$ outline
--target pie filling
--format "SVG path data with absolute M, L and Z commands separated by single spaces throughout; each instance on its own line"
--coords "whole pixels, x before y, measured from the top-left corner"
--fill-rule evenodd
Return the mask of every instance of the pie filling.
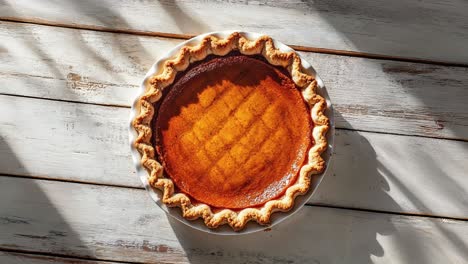
M 165 175 L 171 178 L 179 191 L 185 193 L 195 200 L 219 208 L 239 209 L 259 206 L 282 195 L 296 180 L 300 169 L 307 159 L 307 152 L 312 143 L 312 122 L 308 108 L 296 86 L 287 73 L 259 59 L 237 54 L 223 57 L 212 57 L 189 67 L 186 71 L 179 73 L 171 86 L 166 88 L 166 93 L 152 122 L 154 134 L 153 141 L 156 147 L 158 158 L 165 168 Z

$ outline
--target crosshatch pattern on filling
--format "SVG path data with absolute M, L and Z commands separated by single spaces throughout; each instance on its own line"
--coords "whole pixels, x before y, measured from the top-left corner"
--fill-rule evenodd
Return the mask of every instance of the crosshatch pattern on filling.
M 216 65 L 220 67 L 209 75 L 196 75 L 196 81 L 190 77 L 182 78 L 181 84 L 177 80 L 164 101 L 160 111 L 165 117 L 162 126 L 153 124 L 153 129 L 158 132 L 157 137 L 158 153 L 165 165 L 165 169 L 180 189 L 199 201 L 221 208 L 243 208 L 260 205 L 280 195 L 289 184 L 293 182 L 302 164 L 311 139 L 307 131 L 311 131 L 311 123 L 307 118 L 307 108 L 305 103 L 298 105 L 277 98 L 282 95 L 286 98 L 302 101 L 300 94 L 292 81 L 277 69 L 256 59 L 235 55 L 228 59 L 216 58 L 204 63 L 188 71 L 186 76 L 192 76 L 193 71 L 199 73 L 199 69 L 207 69 L 206 65 Z M 231 72 L 227 78 L 219 82 L 205 81 L 231 67 L 235 67 L 235 71 Z M 169 138 L 162 141 L 163 131 L 170 130 L 171 120 L 174 127 L 179 127 L 176 133 L 169 132 Z M 280 121 L 285 119 L 295 120 L 296 126 L 283 126 Z M 165 143 L 172 148 L 170 157 L 164 155 Z M 205 196 L 204 187 L 212 192 L 209 199 Z M 242 79 L 250 80 L 252 78 L 260 78 L 255 82 L 242 82 Z M 177 166 L 169 166 L 171 162 L 175 157 Z M 175 177 L 181 173 L 188 181 Z M 254 66 L 262 72 L 247 70 Z M 191 101 L 180 104 L 184 99 L 191 97 Z M 301 135 L 302 140 L 293 140 L 297 136 Z M 183 160 L 183 164 L 178 164 L 176 160 Z M 182 88 L 187 85 L 191 87 L 187 90 Z M 198 187 L 193 178 L 199 181 Z M 272 162 L 278 166 L 271 166 Z M 220 66 L 219 61 L 224 61 Z M 240 64 L 244 66 L 233 66 Z
M 162 190 L 162 201 L 169 206 L 177 206 L 181 208 L 183 216 L 188 219 L 202 218 L 208 227 L 213 228 L 223 224 L 228 224 L 235 230 L 239 230 L 252 220 L 264 225 L 268 225 L 272 213 L 276 211 L 286 211 L 292 208 L 294 204 L 294 198 L 298 195 L 305 194 L 310 187 L 311 175 L 321 173 L 325 166 L 325 162 L 320 156 L 327 147 L 327 142 L 325 136 L 329 126 L 328 118 L 324 114 L 326 103 L 324 99 L 316 93 L 317 84 L 313 77 L 304 73 L 302 69 L 300 57 L 294 52 L 282 52 L 275 48 L 271 38 L 264 36 L 252 41 L 245 38 L 239 33 L 235 32 L 223 40 L 214 36 L 206 36 L 199 45 L 191 47 L 183 47 L 175 58 L 167 60 L 164 64 L 162 72 L 150 78 L 148 89 L 138 100 L 136 107 L 138 114 L 131 123 L 138 135 L 134 143 L 135 148 L 140 152 L 142 165 L 149 171 L 149 183 L 154 187 Z M 302 166 L 297 181 L 287 189 L 286 193 L 280 198 L 269 201 L 260 208 L 247 208 L 240 210 L 223 209 L 214 211 L 205 204 L 194 204 L 188 196 L 182 193 L 175 193 L 174 184 L 171 179 L 164 177 L 162 164 L 155 160 L 155 151 L 151 142 L 152 131 L 150 126 L 154 111 L 153 103 L 161 99 L 163 89 L 168 86 L 174 81 L 176 73 L 185 70 L 190 63 L 204 59 L 207 55 L 212 54 L 222 56 L 228 54 L 231 50 L 236 50 L 245 55 L 261 54 L 270 64 L 283 67 L 288 70 L 295 84 L 300 88 L 304 99 L 311 109 L 311 115 L 314 125 L 312 136 L 315 143 L 308 152 L 308 162 Z
M 214 127 L 216 128 L 213 136 L 207 137 L 205 132 L 200 134 L 191 131 L 198 131 L 198 129 L 192 129 L 197 126 L 197 121 L 180 137 L 183 143 L 185 143 L 184 138 L 190 133 L 195 136 L 189 136 L 190 139 L 195 138 L 198 142 L 186 142 L 195 146 L 196 146 L 190 154 L 196 153 L 194 155 L 207 156 L 210 160 L 211 164 L 209 168 L 217 167 L 218 171 L 220 168 L 218 163 L 223 159 L 225 155 L 231 155 L 232 149 L 238 142 L 244 149 L 261 149 L 268 136 L 275 132 L 265 124 L 262 118 L 264 113 L 257 116 L 252 115 L 252 116 L 245 127 L 245 123 L 237 119 L 236 115 L 240 109 L 241 105 L 245 104 L 248 99 L 256 93 L 256 89 L 250 89 L 249 93 L 242 100 L 234 109 L 230 109 L 230 112 L 222 112 L 226 115 L 221 119 L 217 119 L 220 121 L 215 121 L 208 123 L 204 123 L 209 127 Z M 264 140 L 254 146 L 242 143 L 242 139 L 254 128 L 254 119 L 255 119 L 268 129 L 268 135 L 263 136 Z M 221 132 L 226 128 L 228 117 L 234 117 L 235 127 L 241 127 L 246 130 L 236 129 L 240 133 L 234 137 L 236 138 L 226 138 L 222 136 L 229 134 Z M 223 146 L 229 146 L 231 150 L 226 152 L 221 156 L 212 154 L 211 148 L 206 147 L 213 141 L 218 139 L 222 142 Z M 205 108 L 209 110 L 204 112 L 204 116 L 200 116 L 200 120 L 206 120 L 206 116 L 212 116 L 211 112 L 217 110 L 209 106 Z M 230 108 L 225 102 L 225 100 L 231 98 L 223 95 L 214 99 L 223 104 L 225 108 Z M 264 109 L 259 112 L 262 112 L 267 108 L 274 108 L 274 105 L 263 104 Z M 238 161 L 238 163 L 245 162 L 246 160 Z M 212 157 L 217 157 L 217 159 L 212 159 Z M 230 159 L 234 160 L 233 155 Z M 234 155 L 234 156 L 238 157 L 238 155 Z

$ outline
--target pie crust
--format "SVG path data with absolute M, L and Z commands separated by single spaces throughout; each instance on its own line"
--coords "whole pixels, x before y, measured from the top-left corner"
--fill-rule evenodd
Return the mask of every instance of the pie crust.
M 325 162 L 320 155 L 327 149 L 327 141 L 325 136 L 329 128 L 329 121 L 324 112 L 327 106 L 324 98 L 317 94 L 317 82 L 313 77 L 303 72 L 300 56 L 293 52 L 283 52 L 275 48 L 273 41 L 269 36 L 261 36 L 255 40 L 249 40 L 239 33 L 235 32 L 223 39 L 212 36 L 205 37 L 198 46 L 186 46 L 182 48 L 176 57 L 165 61 L 160 72 L 150 78 L 147 90 L 137 101 L 136 107 L 137 115 L 132 122 L 132 124 L 138 135 L 134 142 L 135 147 L 141 155 L 141 164 L 149 173 L 148 181 L 150 185 L 162 191 L 162 202 L 168 206 L 175 206 L 180 207 L 184 218 L 192 220 L 202 217 L 207 227 L 214 228 L 224 224 L 229 224 L 235 231 L 243 229 L 248 222 L 252 220 L 262 225 L 268 225 L 273 211 L 289 211 L 294 205 L 294 200 L 297 195 L 303 195 L 309 190 L 311 183 L 311 175 L 322 173 L 325 167 Z M 178 191 L 172 179 L 164 176 L 164 168 L 157 159 L 152 140 L 153 131 L 152 122 L 156 110 L 154 104 L 162 99 L 164 89 L 174 82 L 177 72 L 184 72 L 192 63 L 203 60 L 209 55 L 224 56 L 233 51 L 249 56 L 259 55 L 264 57 L 268 63 L 274 66 L 283 67 L 289 73 L 292 80 L 300 91 L 303 99 L 309 107 L 311 119 L 313 124 L 312 133 L 313 144 L 308 151 L 307 159 L 302 166 L 296 179 L 286 190 L 284 194 L 259 206 L 233 209 L 218 208 L 196 201 L 186 194 Z

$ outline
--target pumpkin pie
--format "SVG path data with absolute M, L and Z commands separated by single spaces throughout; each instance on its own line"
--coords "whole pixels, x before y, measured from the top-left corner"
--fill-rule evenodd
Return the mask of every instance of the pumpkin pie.
M 161 71 L 150 78 L 146 91 L 138 100 L 137 108 L 138 114 L 132 123 L 138 134 L 134 144 L 141 155 L 141 164 L 149 171 L 149 184 L 162 191 L 162 200 L 166 205 L 180 207 L 183 217 L 190 219 L 202 218 L 208 227 L 214 228 L 227 223 L 235 230 L 240 230 L 251 220 L 267 226 L 274 211 L 289 211 L 293 207 L 295 197 L 308 192 L 311 182 L 311 175 L 324 171 L 325 163 L 320 154 L 328 147 L 325 136 L 330 124 L 324 113 L 326 106 L 324 98 L 317 94 L 317 82 L 313 77 L 303 72 L 300 57 L 294 52 L 282 52 L 275 47 L 271 38 L 264 36 L 254 40 L 249 40 L 239 33 L 233 33 L 224 39 L 211 36 L 205 37 L 198 46 L 187 46 L 182 48 L 176 57 L 165 61 Z

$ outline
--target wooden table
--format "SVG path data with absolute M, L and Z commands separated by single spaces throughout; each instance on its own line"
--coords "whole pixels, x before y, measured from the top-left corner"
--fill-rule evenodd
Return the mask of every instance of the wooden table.
M 43 1 L 4 0 L 0 2 L 0 182 L 0 263 L 278 263 L 468 263 L 468 2 L 459 0 L 395 1 L 309 1 L 266 3 L 259 1 L 200 2 L 196 1 L 81 0 Z M 172 220 L 152 202 L 136 176 L 130 156 L 127 127 L 130 105 L 140 81 L 151 64 L 166 51 L 183 40 L 200 33 L 226 28 L 265 33 L 295 47 L 318 71 L 326 85 L 336 110 L 336 148 L 331 169 L 316 194 L 298 214 L 267 232 L 234 237 L 223 237 L 201 233 Z

